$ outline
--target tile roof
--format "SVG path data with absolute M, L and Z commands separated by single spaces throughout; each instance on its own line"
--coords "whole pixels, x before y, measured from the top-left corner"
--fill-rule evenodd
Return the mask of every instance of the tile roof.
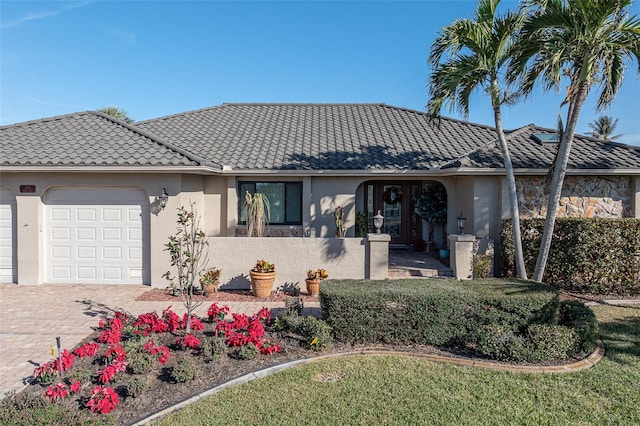
M 260 170 L 364 170 L 368 169 L 395 170 L 422 170 L 437 167 L 476 149 L 494 138 L 494 131 L 492 127 L 456 120 L 443 118 L 438 129 L 425 113 L 381 104 L 223 104 L 218 106 L 135 123 L 135 126 L 215 162 L 237 169 Z
M 130 124 L 123 123 L 99 112 L 83 112 L 0 127 L 0 166 L 207 166 L 219 169 L 224 165 L 236 170 L 431 170 L 464 167 L 468 168 L 503 169 L 502 155 L 492 127 L 443 117 L 439 123 L 431 122 L 425 113 L 381 104 L 223 104 L 217 106 Z M 577 135 L 573 141 L 569 169 L 640 169 L 640 148 Z M 555 132 L 532 124 L 508 133 L 508 139 L 515 169 L 547 169 L 553 160 L 557 144 L 538 142 L 532 134 Z
M 191 166 L 199 164 L 198 158 L 180 149 L 172 146 L 102 113 L 87 111 L 0 127 L 0 166 Z
M 640 169 L 640 147 L 605 141 L 581 135 L 575 135 L 572 144 L 568 165 L 568 169 L 578 170 L 593 169 Z M 531 124 L 509 133 L 507 137 L 514 169 L 547 169 L 554 160 L 557 149 L 557 143 L 549 142 L 541 142 L 534 137 L 535 133 L 554 134 L 555 130 L 541 127 Z M 501 150 L 498 141 L 493 141 L 465 157 L 448 163 L 444 168 L 456 168 L 461 166 L 475 168 L 504 168 Z

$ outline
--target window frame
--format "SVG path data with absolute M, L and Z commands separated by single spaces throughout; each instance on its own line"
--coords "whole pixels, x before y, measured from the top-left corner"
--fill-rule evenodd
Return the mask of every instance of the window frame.
M 253 191 L 249 191 L 254 195 L 256 192 L 256 188 L 258 184 L 284 184 L 284 199 L 282 200 L 284 204 L 284 208 L 283 210 L 285 218 L 285 222 L 275 222 L 269 221 L 269 225 L 280 226 L 301 226 L 303 223 L 303 182 L 299 181 L 261 181 L 238 181 L 237 187 L 238 197 L 238 225 L 246 225 L 246 220 L 241 220 L 244 201 L 244 197 L 243 186 L 252 186 Z M 300 221 L 289 221 L 287 217 L 287 208 L 290 201 L 287 200 L 288 186 L 298 186 L 300 197 L 299 201 Z

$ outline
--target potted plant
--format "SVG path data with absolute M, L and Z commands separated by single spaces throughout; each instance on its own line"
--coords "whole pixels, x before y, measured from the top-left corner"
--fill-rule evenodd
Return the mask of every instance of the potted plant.
M 251 284 L 253 295 L 257 297 L 264 298 L 268 297 L 272 291 L 276 273 L 275 272 L 275 264 L 268 262 L 263 259 L 259 259 L 250 271 Z
M 256 192 L 256 193 L 252 195 L 246 190 L 245 197 L 245 201 L 244 203 L 247 210 L 247 218 L 246 222 L 247 228 L 247 236 L 250 237 L 255 236 L 260 237 L 264 236 L 264 230 L 270 218 L 270 204 L 268 199 L 264 194 Z
M 321 281 L 328 277 L 328 273 L 326 269 L 320 268 L 312 271 L 310 268 L 307 272 L 307 277 L 305 280 L 308 293 L 312 296 L 319 296 L 320 285 Z
M 199 279 L 202 289 L 205 295 L 209 295 L 212 294 L 218 290 L 220 276 L 221 274 L 221 269 L 215 268 L 209 268 L 201 272 Z
M 421 219 L 429 222 L 429 241 L 434 242 L 435 224 L 445 224 L 447 220 L 447 203 L 446 190 L 442 184 L 438 183 L 427 183 L 420 194 L 414 200 L 414 211 Z

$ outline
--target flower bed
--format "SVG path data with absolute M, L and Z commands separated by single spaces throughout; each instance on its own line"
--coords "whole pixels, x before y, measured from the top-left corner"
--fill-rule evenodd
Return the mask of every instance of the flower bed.
M 283 346 L 287 353 L 283 353 L 278 334 L 270 330 L 271 312 L 266 307 L 251 316 L 229 312 L 228 306 L 214 304 L 209 307 L 207 319 L 191 317 L 191 333 L 185 334 L 186 314 L 181 317 L 167 307 L 161 314 L 150 312 L 133 318 L 124 312 L 118 312 L 112 317 L 100 320 L 93 335 L 75 348 L 62 350 L 61 356 L 37 367 L 33 374 L 33 386 L 28 387 L 19 397 L 32 401 L 38 400 L 77 412 L 79 424 L 89 419 L 110 422 L 112 417 L 119 423 L 129 423 L 186 398 L 223 380 L 267 365 L 305 356 L 306 351 L 290 339 Z M 241 354 L 255 350 L 258 357 L 248 361 Z M 217 342 L 222 342 L 222 350 L 217 352 L 210 348 Z

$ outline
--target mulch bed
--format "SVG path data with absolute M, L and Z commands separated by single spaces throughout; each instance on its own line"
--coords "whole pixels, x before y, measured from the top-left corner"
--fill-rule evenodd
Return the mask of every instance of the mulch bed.
M 208 296 L 200 295 L 194 295 L 194 301 L 225 302 L 284 302 L 287 297 L 292 297 L 294 293 L 282 291 L 273 291 L 270 296 L 266 298 L 259 298 L 253 295 L 251 290 L 220 290 Z M 154 288 L 137 297 L 135 301 L 160 301 L 177 302 L 181 301 L 181 296 L 174 296 L 166 289 L 162 289 Z M 319 297 L 311 295 L 301 291 L 300 296 L 303 302 L 319 302 Z

